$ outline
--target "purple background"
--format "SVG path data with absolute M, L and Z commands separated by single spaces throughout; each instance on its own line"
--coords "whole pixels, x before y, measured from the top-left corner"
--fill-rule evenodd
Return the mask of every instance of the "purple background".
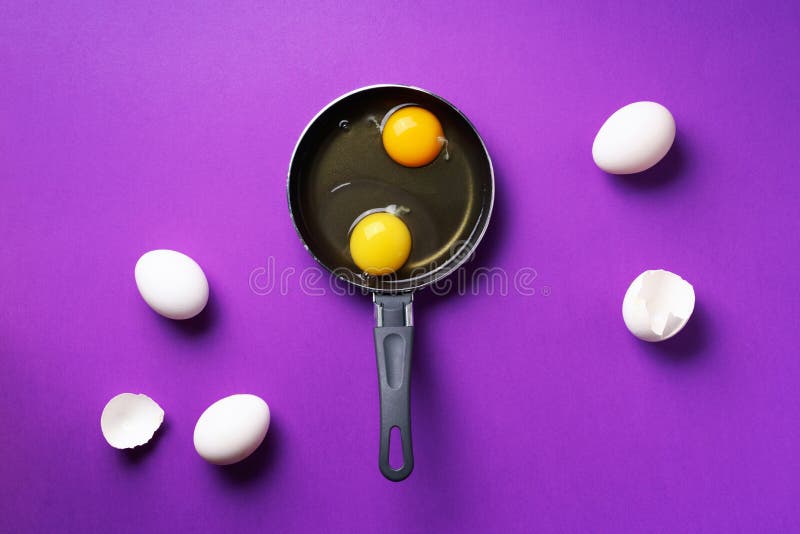
M 800 9 L 796 3 L 669 2 L 645 8 L 642 3 L 555 2 L 551 5 L 435 2 L 218 4 L 213 6 L 94 2 L 43 6 L 11 0 L 0 3 L 0 230 L 0 392 L 0 531 L 248 531 L 755 532 L 799 530 L 800 410 L 797 320 L 800 140 L 799 84 Z M 536 268 L 535 295 L 417 296 L 412 412 L 416 469 L 401 485 L 384 481 L 377 469 L 378 392 L 372 342 L 372 305 L 366 296 L 303 295 L 296 273 L 313 265 L 291 226 L 285 202 L 285 174 L 294 144 L 309 119 L 330 100 L 363 84 L 409 83 L 434 91 L 460 106 L 483 135 L 497 168 L 497 212 L 475 263 L 507 269 Z M 678 126 L 677 144 L 661 165 L 639 177 L 606 176 L 594 166 L 589 148 L 604 118 L 627 102 L 653 99 L 673 110 Z M 238 467 L 223 469 L 205 464 L 192 449 L 193 424 L 208 403 L 238 391 L 259 394 L 271 405 L 274 423 L 259 454 Z M 669 268 L 695 284 L 699 306 L 684 333 L 662 345 L 641 343 L 626 332 L 619 308 L 629 282 L 646 268 Z M 212 290 L 210 309 L 186 325 L 161 319 L 142 302 L 132 278 L 136 258 L 152 248 L 173 248 L 193 256 L 207 272 Z M 106 400 L 123 391 L 148 393 L 166 409 L 168 419 L 150 447 L 128 454 L 111 449 L 100 435 L 99 417 Z M 277 269 L 296 268 L 286 293 L 255 294 L 248 278 L 271 257 Z

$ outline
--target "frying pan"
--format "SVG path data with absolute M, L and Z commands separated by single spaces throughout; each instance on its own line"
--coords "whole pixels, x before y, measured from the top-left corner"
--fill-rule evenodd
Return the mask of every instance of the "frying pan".
M 318 263 L 338 278 L 372 296 L 375 307 L 376 326 L 374 332 L 380 395 L 380 428 L 379 469 L 391 481 L 401 481 L 411 473 L 414 464 L 410 420 L 410 374 L 414 328 L 412 310 L 413 292 L 441 280 L 463 264 L 483 237 L 490 219 L 494 198 L 494 174 L 490 157 L 480 136 L 466 117 L 450 103 L 428 91 L 406 85 L 376 85 L 357 89 L 338 98 L 326 106 L 312 119 L 299 138 L 290 162 L 287 185 L 289 212 L 296 230 L 305 247 Z M 412 250 L 406 265 L 390 276 L 369 276 L 359 272 L 349 255 L 348 232 L 358 217 L 370 212 L 399 205 L 408 206 L 402 216 L 412 234 Z M 380 133 L 382 119 L 393 110 L 408 104 L 420 106 L 432 112 L 441 121 L 447 142 L 445 148 L 433 162 L 421 168 L 406 168 L 392 161 L 383 149 Z M 402 446 L 402 466 L 394 468 L 389 461 L 390 435 L 397 428 Z

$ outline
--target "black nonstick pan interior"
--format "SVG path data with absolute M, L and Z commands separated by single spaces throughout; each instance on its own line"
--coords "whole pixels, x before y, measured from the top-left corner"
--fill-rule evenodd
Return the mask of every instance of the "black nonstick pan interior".
M 334 101 L 312 120 L 297 145 L 290 168 L 288 190 L 290 209 L 295 226 L 301 238 L 318 262 L 345 280 L 367 289 L 394 292 L 408 291 L 432 282 L 453 270 L 482 236 L 490 217 L 494 188 L 491 162 L 482 141 L 469 121 L 454 107 L 442 99 L 423 90 L 405 86 L 385 85 L 359 89 Z M 359 272 L 348 253 L 348 233 L 354 221 L 365 211 L 384 208 L 391 204 L 410 210 L 402 217 L 412 235 L 411 255 L 403 268 L 390 277 L 368 277 Z M 418 168 L 403 167 L 390 159 L 383 148 L 378 125 L 388 111 L 399 105 L 414 103 L 434 113 L 442 124 L 448 143 L 447 148 L 429 165 Z

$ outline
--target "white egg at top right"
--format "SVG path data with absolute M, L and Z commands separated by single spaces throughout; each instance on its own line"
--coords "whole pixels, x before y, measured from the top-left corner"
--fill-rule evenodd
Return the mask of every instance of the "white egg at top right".
M 592 153 L 594 161 L 598 167 L 608 173 L 622 175 L 638 173 L 653 167 L 668 153 L 675 139 L 676 127 L 673 116 L 667 108 L 656 102 L 642 101 L 626 105 L 615 112 L 606 120 L 599 130 L 593 142 Z

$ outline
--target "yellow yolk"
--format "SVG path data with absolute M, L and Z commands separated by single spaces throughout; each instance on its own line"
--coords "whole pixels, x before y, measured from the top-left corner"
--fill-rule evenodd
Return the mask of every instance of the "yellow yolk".
M 438 155 L 442 148 L 444 141 L 444 135 L 442 127 L 435 115 L 425 109 L 415 106 L 405 106 L 392 113 L 383 127 L 382 136 L 383 145 L 387 153 L 395 162 L 408 167 L 419 167 L 431 163 Z
M 350 253 L 357 266 L 364 272 L 376 276 L 390 274 L 401 268 L 408 258 L 411 248 L 411 236 L 407 226 L 400 218 L 393 214 L 386 212 L 369 214 L 357 223 L 350 236 Z

